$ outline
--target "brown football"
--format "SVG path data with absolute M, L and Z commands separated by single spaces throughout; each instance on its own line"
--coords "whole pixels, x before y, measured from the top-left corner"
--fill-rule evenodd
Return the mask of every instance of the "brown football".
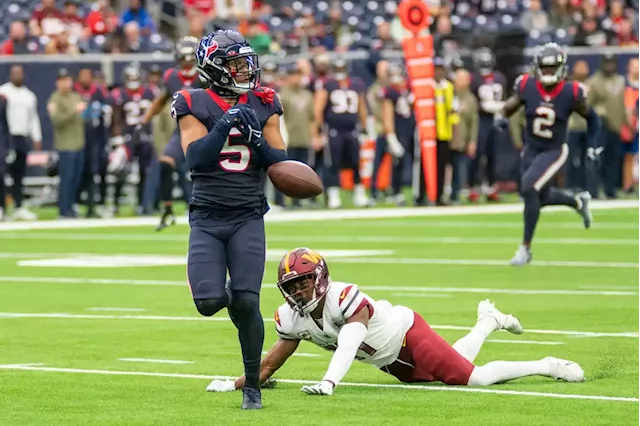
M 270 179 L 276 188 L 288 197 L 301 199 L 314 197 L 320 195 L 324 191 L 324 187 L 320 178 L 312 168 L 301 162 L 290 160 L 279 162 L 274 164 L 267 169 L 267 173 Z

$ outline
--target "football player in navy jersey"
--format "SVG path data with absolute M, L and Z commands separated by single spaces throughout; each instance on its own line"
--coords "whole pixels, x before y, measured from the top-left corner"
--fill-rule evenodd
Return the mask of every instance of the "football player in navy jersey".
M 141 126 L 148 125 L 153 117 L 162 111 L 167 102 L 172 98 L 177 91 L 187 88 L 198 87 L 199 83 L 195 55 L 199 40 L 194 37 L 183 37 L 176 45 L 176 57 L 177 67 L 168 69 L 164 74 L 163 79 L 164 88 L 154 100 L 151 107 L 144 116 L 141 122 Z M 175 223 L 175 219 L 172 207 L 173 174 L 185 160 L 180 143 L 180 135 L 177 127 L 160 158 L 160 197 L 164 205 L 164 209 L 159 225 L 155 228 L 159 231 Z
M 387 149 L 395 159 L 392 171 L 392 185 L 394 202 L 399 205 L 405 204 L 405 196 L 401 191 L 404 165 L 403 158 L 406 152 L 410 155 L 414 152 L 416 124 L 416 120 L 413 107 L 414 97 L 408 84 L 408 79 L 404 67 L 398 64 L 390 64 L 389 69 L 389 84 L 384 90 L 382 110 L 382 121 L 386 136 Z
M 587 119 L 587 155 L 590 161 L 597 161 L 597 138 L 600 128 L 600 118 L 586 102 L 585 86 L 575 81 L 569 82 L 565 81 L 568 67 L 566 54 L 557 43 L 548 43 L 539 47 L 533 65 L 535 76 L 521 75 L 515 82 L 514 93 L 506 102 L 502 112 L 505 117 L 512 115 L 523 105 L 525 109 L 526 123 L 522 161 L 521 193 L 525 203 L 524 214 L 524 238 L 510 263 L 515 266 L 522 266 L 532 261 L 531 244 L 539 216 L 541 207 L 552 205 L 564 205 L 575 209 L 582 217 L 585 228 L 590 228 L 592 220 L 589 207 L 590 197 L 588 192 L 571 194 L 550 185 L 552 179 L 563 166 L 568 156 L 568 148 L 566 142 L 568 121 L 571 114 L 576 112 Z M 500 118 L 496 124 L 501 128 L 506 128 L 507 122 L 505 118 Z
M 93 73 L 91 69 L 85 68 L 78 72 L 78 80 L 74 85 L 74 90 L 80 94 L 87 107 L 85 113 L 85 134 L 86 142 L 84 150 L 85 160 L 80 184 L 78 190 L 78 197 L 85 190 L 87 194 L 87 211 L 86 216 L 90 218 L 99 216 L 96 211 L 95 204 L 97 188 L 94 177 L 99 174 L 104 179 L 103 171 L 106 161 L 106 126 L 105 108 L 110 102 L 109 94 L 106 89 L 93 82 Z
M 346 60 L 338 58 L 334 62 L 333 78 L 326 80 L 322 86 L 316 88 L 314 107 L 315 122 L 314 127 L 314 145 L 318 145 L 320 137 L 319 131 L 323 126 L 327 129 L 328 143 L 324 146 L 326 171 L 325 176 L 325 186 L 327 187 L 328 207 L 333 209 L 341 207 L 340 186 L 340 170 L 345 169 L 353 170 L 354 189 L 353 194 L 353 202 L 356 207 L 364 207 L 369 203 L 364 186 L 361 182 L 359 173 L 360 153 L 360 142 L 367 130 L 367 121 L 368 115 L 365 97 L 366 89 L 364 82 L 358 78 L 350 78 L 348 74 L 348 66 Z M 374 140 L 376 135 L 369 135 Z
M 135 157 L 138 161 L 140 172 L 140 177 L 138 185 L 138 210 L 143 212 L 142 194 L 153 156 L 153 147 L 151 141 L 151 125 L 141 125 L 142 118 L 151 107 L 155 94 L 151 86 L 143 84 L 142 74 L 139 64 L 133 63 L 124 68 L 124 87 L 114 89 L 112 93 L 113 103 L 112 142 L 114 150 L 112 166 L 117 168 L 116 172 L 123 169 L 128 161 Z M 119 179 L 116 189 L 115 204 L 117 209 L 119 196 L 124 179 Z M 118 162 L 117 166 L 113 163 Z
M 486 198 L 490 201 L 498 201 L 498 193 L 495 187 L 496 148 L 497 144 L 496 138 L 499 137 L 493 126 L 495 116 L 504 106 L 504 98 L 507 82 L 505 75 L 495 69 L 495 55 L 487 48 L 480 48 L 474 54 L 474 66 L 477 72 L 472 75 L 472 90 L 478 99 L 479 111 L 479 133 L 477 139 L 477 150 L 472 162 L 468 180 L 471 191 L 469 197 L 472 202 L 477 201 L 479 188 L 485 178 L 490 188 L 490 192 Z
M 266 250 L 263 214 L 270 208 L 261 189 L 260 170 L 288 158 L 280 129 L 281 103 L 273 90 L 258 87 L 260 72 L 256 52 L 237 31 L 220 30 L 205 36 L 200 42 L 196 51 L 198 73 L 205 89 L 178 90 L 171 106 L 171 113 L 178 123 L 182 145 L 193 180 L 193 190 L 189 207 L 190 228 L 188 262 L 188 280 L 198 313 L 210 317 L 226 307 L 238 331 L 247 382 L 244 389 L 243 409 L 258 409 L 262 407 L 259 379 L 260 361 L 264 338 L 264 326 L 259 304 L 259 296 L 264 271 Z M 227 270 L 231 280 L 226 282 Z

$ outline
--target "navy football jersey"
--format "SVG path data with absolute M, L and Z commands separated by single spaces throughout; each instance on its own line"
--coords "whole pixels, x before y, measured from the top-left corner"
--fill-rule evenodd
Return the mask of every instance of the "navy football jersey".
M 519 76 L 515 83 L 514 88 L 525 108 L 526 121 L 525 136 L 525 143 L 534 145 L 541 148 L 557 148 L 565 143 L 568 127 L 569 118 L 579 103 L 585 102 L 585 88 L 583 84 L 575 81 L 568 82 L 562 81 L 549 91 L 536 79 L 526 74 Z
M 113 90 L 112 95 L 114 106 L 114 111 L 120 111 L 120 122 L 125 124 L 121 130 L 127 135 L 131 135 L 134 131 L 136 126 L 140 123 L 142 118 L 150 108 L 155 97 L 155 92 L 151 86 L 143 85 L 136 91 L 124 88 L 117 88 Z M 151 124 L 148 124 L 144 130 L 150 134 Z
M 474 74 L 472 81 L 472 90 L 478 100 L 480 118 L 489 119 L 493 120 L 493 117 L 496 111 L 489 110 L 493 103 L 503 101 L 505 96 L 507 81 L 505 76 L 501 72 L 494 71 L 490 76 L 483 76 L 479 74 Z
M 218 218 L 226 220 L 244 220 L 253 216 L 261 216 L 269 209 L 261 185 L 261 165 L 253 149 L 236 128 L 232 128 L 218 158 L 212 161 L 209 170 L 192 171 L 193 189 L 190 204 L 214 208 Z M 185 115 L 193 115 L 210 131 L 231 106 L 210 89 L 190 89 L 177 92 L 171 107 L 171 114 L 176 120 Z M 253 107 L 263 126 L 273 114 L 283 115 L 282 104 L 273 90 L 261 88 L 238 97 L 238 103 L 247 103 Z
M 163 80 L 164 86 L 168 94 L 172 96 L 180 90 L 192 88 L 200 88 L 200 83 L 197 72 L 194 76 L 186 76 L 177 69 L 175 68 L 171 68 L 166 70 L 163 76 Z
M 359 97 L 366 92 L 364 82 L 358 78 L 350 78 L 340 84 L 337 80 L 330 79 L 325 82 L 323 87 L 328 93 L 328 97 L 324 116 L 326 124 L 332 129 L 353 130 L 357 127 L 359 120 Z
M 391 100 L 394 106 L 394 125 L 396 134 L 400 134 L 408 137 L 412 139 L 415 131 L 416 122 L 413 105 L 414 101 L 414 97 L 411 91 L 406 88 L 399 88 L 395 86 L 387 86 L 383 91 L 383 98 Z

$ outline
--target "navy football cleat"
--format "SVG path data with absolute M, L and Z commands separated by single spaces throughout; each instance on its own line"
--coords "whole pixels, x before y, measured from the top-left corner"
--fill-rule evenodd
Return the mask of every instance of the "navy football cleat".
M 244 387 L 242 390 L 243 392 L 243 402 L 240 409 L 247 410 L 262 409 L 261 391 L 258 389 Z

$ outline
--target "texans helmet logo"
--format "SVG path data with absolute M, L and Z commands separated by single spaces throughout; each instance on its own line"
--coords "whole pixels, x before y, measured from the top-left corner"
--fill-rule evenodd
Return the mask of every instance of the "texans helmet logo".
M 205 52 L 205 56 L 206 58 L 210 58 L 210 56 L 218 50 L 219 46 L 217 42 L 218 41 L 213 40 L 211 45 L 206 48 Z

